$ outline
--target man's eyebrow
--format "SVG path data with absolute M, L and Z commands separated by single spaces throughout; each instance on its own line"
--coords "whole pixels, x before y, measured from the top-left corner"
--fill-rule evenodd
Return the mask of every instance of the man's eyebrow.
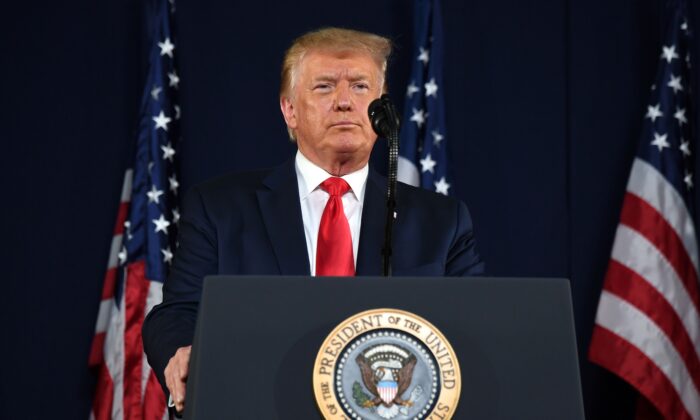
M 313 78 L 314 81 L 334 81 L 338 79 L 338 76 L 333 74 L 323 74 L 315 76 Z
M 334 74 L 322 74 L 314 77 L 312 81 L 337 81 L 340 77 Z M 350 81 L 371 80 L 371 75 L 364 73 L 357 73 L 355 74 L 350 74 L 348 77 Z
M 350 75 L 349 78 L 352 81 L 368 81 L 371 79 L 370 75 L 362 73 L 357 73 L 359 74 Z

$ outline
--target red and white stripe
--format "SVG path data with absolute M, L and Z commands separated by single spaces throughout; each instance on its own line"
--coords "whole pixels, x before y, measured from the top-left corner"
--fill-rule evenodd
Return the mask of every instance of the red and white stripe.
M 168 419 L 163 392 L 143 353 L 141 334 L 141 326 L 145 316 L 151 308 L 162 300 L 162 284 L 145 279 L 145 267 L 143 262 L 131 263 L 124 267 L 119 267 L 118 255 L 122 247 L 125 222 L 128 214 L 132 183 L 132 170 L 127 170 L 125 174 L 119 210 L 115 227 L 97 320 L 95 334 L 90 356 L 90 365 L 98 367 L 98 379 L 90 419 L 100 420 L 111 419 L 117 420 L 128 419 Z M 125 283 L 119 307 L 114 302 L 116 281 L 119 276 L 118 270 L 124 270 Z
M 118 255 L 122 247 L 124 228 L 124 224 L 127 219 L 132 186 L 133 172 L 130 168 L 125 173 L 120 202 L 111 245 L 107 268 L 104 280 L 100 305 L 98 313 L 94 338 L 90 356 L 90 365 L 98 365 L 103 359 L 103 352 L 105 339 L 108 327 L 111 323 L 111 313 L 117 308 L 114 304 L 114 295 L 117 276 L 118 264 Z
M 392 386 L 378 386 L 377 389 L 380 395 L 380 397 L 386 404 L 391 404 L 396 396 L 398 388 L 395 384 Z
M 590 359 L 617 374 L 635 387 L 668 419 L 700 419 L 700 288 L 698 284 L 698 266 L 697 243 L 692 217 L 676 189 L 651 165 L 638 158 L 634 162 L 613 247 L 612 254 L 600 300 L 589 353 Z

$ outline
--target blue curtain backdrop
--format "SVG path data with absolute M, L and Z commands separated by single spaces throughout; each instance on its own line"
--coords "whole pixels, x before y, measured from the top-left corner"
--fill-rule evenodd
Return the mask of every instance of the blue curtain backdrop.
M 586 407 L 588 418 L 630 418 L 634 403 L 629 387 L 585 360 L 592 323 L 631 161 L 636 148 L 649 91 L 659 57 L 664 0 L 505 0 L 494 2 L 443 0 L 445 51 L 444 91 L 455 194 L 470 205 L 480 249 L 493 276 L 567 276 L 572 282 Z M 87 418 L 94 379 L 86 367 L 124 170 L 132 151 L 146 66 L 145 2 L 130 0 L 39 2 L 8 2 L 0 15 L 0 84 L 0 167 L 3 190 L 0 313 L 5 329 L 0 350 L 0 418 Z M 351 3 L 268 1 L 178 0 L 177 5 L 178 57 L 180 68 L 183 141 L 180 152 L 183 188 L 224 172 L 276 165 L 293 155 L 278 106 L 279 67 L 283 51 L 296 35 L 320 26 L 339 25 L 388 34 L 397 44 L 388 82 L 400 110 L 410 68 L 412 9 L 406 0 L 357 0 Z M 373 161 L 382 171 L 385 145 L 378 142 Z M 697 4 L 691 4 L 693 27 L 700 23 Z

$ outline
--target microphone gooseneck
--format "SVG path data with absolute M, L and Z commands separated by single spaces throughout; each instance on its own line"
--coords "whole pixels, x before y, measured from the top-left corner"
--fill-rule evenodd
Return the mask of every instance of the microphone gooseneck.
M 368 114 L 373 128 L 377 135 L 387 139 L 389 148 L 388 167 L 387 200 L 387 208 L 385 228 L 385 239 L 384 246 L 382 250 L 383 260 L 383 275 L 387 277 L 392 275 L 391 259 L 392 255 L 392 246 L 393 224 L 395 218 L 396 200 L 396 188 L 398 164 L 399 133 L 400 121 L 398 115 L 394 106 L 391 102 L 388 95 L 384 94 L 379 98 L 373 101 L 368 108 Z

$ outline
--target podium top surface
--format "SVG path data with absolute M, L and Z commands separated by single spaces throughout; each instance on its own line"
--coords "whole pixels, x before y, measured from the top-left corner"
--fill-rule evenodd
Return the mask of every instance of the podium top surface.
M 205 280 L 191 362 L 185 418 L 311 419 L 320 417 L 312 390 L 313 363 L 325 338 L 340 322 L 362 311 L 380 308 L 391 308 L 411 312 L 427 320 L 440 330 L 451 344 L 459 360 L 462 382 L 461 395 L 454 419 L 538 419 L 553 418 L 584 419 L 570 290 L 568 280 L 547 278 L 388 278 L 378 277 L 336 278 L 249 276 L 209 276 Z

